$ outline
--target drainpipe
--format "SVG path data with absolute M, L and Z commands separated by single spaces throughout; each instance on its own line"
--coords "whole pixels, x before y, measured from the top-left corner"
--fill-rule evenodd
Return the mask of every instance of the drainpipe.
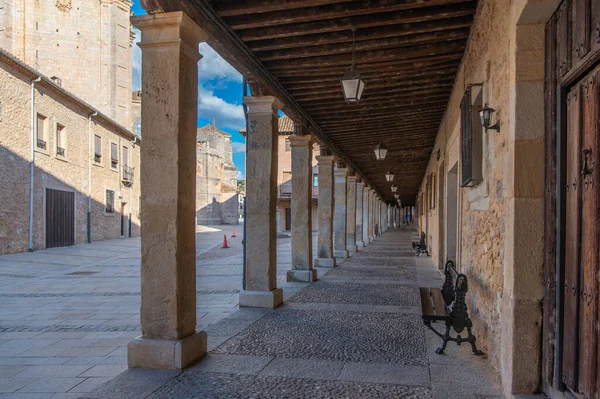
M 35 108 L 35 84 L 41 81 L 43 77 L 39 77 L 31 81 L 31 119 L 30 140 L 31 144 L 30 181 L 29 215 L 29 246 L 28 251 L 33 252 L 33 221 L 34 199 L 34 182 L 35 160 L 36 133 L 35 128 L 36 119 Z
M 87 242 L 91 244 L 91 204 L 92 170 L 92 122 L 92 118 L 97 116 L 98 112 L 96 111 L 88 116 L 88 148 L 89 152 L 88 163 L 88 196 L 87 219 Z
M 129 216 L 128 221 L 128 236 L 132 238 L 132 216 L 133 194 L 133 182 L 132 180 L 129 188 L 130 194 Z M 130 151 L 129 158 L 132 162 L 133 164 L 133 151 L 135 147 L 135 145 L 139 138 L 136 136 L 133 141 L 130 141 Z M 132 179 L 133 181 L 133 177 L 132 175 Z M 139 209 L 138 212 L 139 214 Z

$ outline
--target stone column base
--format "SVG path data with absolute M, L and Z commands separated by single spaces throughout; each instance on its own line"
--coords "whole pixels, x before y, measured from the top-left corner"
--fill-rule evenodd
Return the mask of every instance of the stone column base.
M 351 257 L 355 255 L 359 250 L 359 245 L 355 245 L 353 246 L 348 248 L 348 256 Z
M 335 258 L 317 258 L 313 261 L 315 266 L 324 267 L 334 267 L 336 266 L 336 262 Z
M 359 241 L 356 243 L 357 249 L 357 251 L 359 247 L 360 248 L 365 247 L 365 243 L 363 241 Z
M 281 288 L 276 289 L 271 291 L 250 291 L 244 290 L 240 291 L 239 296 L 239 306 L 242 307 L 265 308 L 275 308 L 283 304 L 283 292 Z
M 199 331 L 181 340 L 165 340 L 151 339 L 140 337 L 134 339 L 128 343 L 128 368 L 134 368 L 163 369 L 182 369 L 194 363 L 205 355 L 207 351 L 207 333 L 203 331 Z
M 349 257 L 349 251 L 345 250 L 334 250 L 334 257 L 336 258 L 340 258 L 344 259 Z
M 317 275 L 317 270 L 314 269 L 308 270 L 292 269 L 294 270 L 288 270 L 286 274 L 287 282 L 313 282 L 318 280 Z

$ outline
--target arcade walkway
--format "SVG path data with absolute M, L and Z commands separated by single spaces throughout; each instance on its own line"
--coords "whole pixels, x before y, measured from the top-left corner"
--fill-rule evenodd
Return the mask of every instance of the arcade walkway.
M 418 285 L 441 286 L 441 279 L 427 258 L 415 258 L 409 243 L 417 237 L 414 230 L 391 229 L 368 247 L 325 274 L 320 271 L 320 281 L 310 284 L 287 301 L 285 305 L 275 310 L 244 308 L 205 329 L 209 337 L 209 353 L 203 360 L 182 372 L 131 369 L 84 397 L 100 399 L 244 398 L 392 398 L 501 398 L 494 382 L 496 378 L 484 359 L 471 356 L 469 348 L 450 345 L 443 357 L 433 353 L 440 341 L 422 326 Z

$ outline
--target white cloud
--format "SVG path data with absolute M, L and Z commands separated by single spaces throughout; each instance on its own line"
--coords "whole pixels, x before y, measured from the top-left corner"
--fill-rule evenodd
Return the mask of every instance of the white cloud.
M 245 176 L 242 172 L 238 170 L 237 173 L 237 180 L 245 180 Z
M 242 82 L 242 75 L 236 70 L 206 43 L 200 43 L 199 50 L 203 57 L 198 64 L 199 72 L 198 81 L 209 80 L 216 78 L 232 81 Z
M 245 143 L 235 142 L 233 142 L 231 143 L 232 147 L 232 151 L 235 153 L 245 153 L 246 147 Z
M 198 116 L 202 118 L 206 118 L 210 120 L 214 117 L 216 120 L 217 127 L 239 130 L 245 126 L 245 119 L 242 106 L 241 105 L 229 103 L 214 95 L 214 92 L 203 87 L 199 83 L 198 92 Z
M 135 38 L 133 43 L 132 50 L 133 55 L 132 58 L 132 89 L 135 91 L 141 89 L 141 71 L 142 57 L 141 50 L 138 45 L 141 39 L 141 31 L 136 28 L 133 28 L 135 34 Z

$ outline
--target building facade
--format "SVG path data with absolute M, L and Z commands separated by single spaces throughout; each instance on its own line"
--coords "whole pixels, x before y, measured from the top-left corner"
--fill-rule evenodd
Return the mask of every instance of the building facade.
M 207 125 L 197 130 L 197 143 L 196 147 L 197 167 L 196 190 L 196 215 L 197 223 L 203 225 L 230 224 L 239 224 L 240 214 L 240 203 L 237 186 L 237 169 L 233 163 L 232 156 L 232 149 L 230 135 L 212 125 Z
M 13 253 L 139 235 L 140 229 L 139 138 L 94 107 L 67 91 L 52 80 L 5 51 L 0 51 L 0 201 L 3 205 L 0 215 L 0 254 Z
M 129 19 L 130 15 L 131 0 L 100 0 L 96 1 L 82 0 L 1 0 L 0 5 L 0 47 L 47 76 L 51 77 L 64 88 L 124 126 L 131 128 L 132 48 L 133 36 Z

